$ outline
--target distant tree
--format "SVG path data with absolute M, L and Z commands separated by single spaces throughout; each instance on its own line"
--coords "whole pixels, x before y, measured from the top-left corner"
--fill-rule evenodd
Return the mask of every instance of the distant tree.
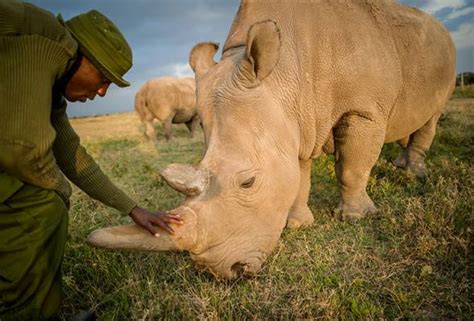
M 469 85 L 474 83 L 474 72 L 464 72 L 463 74 L 464 82 L 464 86 Z M 461 73 L 457 75 L 456 80 L 456 86 L 460 86 L 461 84 Z

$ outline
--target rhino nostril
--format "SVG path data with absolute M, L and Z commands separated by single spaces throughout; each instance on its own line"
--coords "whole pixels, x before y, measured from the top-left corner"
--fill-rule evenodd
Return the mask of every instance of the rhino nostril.
M 236 276 L 238 276 L 242 275 L 245 271 L 245 264 L 242 264 L 241 262 L 237 262 L 233 264 L 231 268 L 232 273 Z

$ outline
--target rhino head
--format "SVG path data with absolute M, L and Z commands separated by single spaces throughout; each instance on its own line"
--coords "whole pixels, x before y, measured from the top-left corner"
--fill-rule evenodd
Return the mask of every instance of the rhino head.
M 248 31 L 246 42 L 227 49 L 220 62 L 216 63 L 213 58 L 218 48 L 215 43 L 199 43 L 191 50 L 189 62 L 196 75 L 198 111 L 203 123 L 206 151 L 199 165 L 172 164 L 160 172 L 169 185 L 186 196 L 182 205 L 173 211 L 180 214 L 186 224 L 175 228 L 176 235 L 163 234 L 158 238 L 137 226 L 114 227 L 95 231 L 90 235 L 88 241 L 95 246 L 110 248 L 156 250 L 187 250 L 197 264 L 205 267 L 219 278 L 233 278 L 241 273 L 250 274 L 257 272 L 268 255 L 276 246 L 287 220 L 289 211 L 298 194 L 300 179 L 298 160 L 299 134 L 296 121 L 292 121 L 291 110 L 282 107 L 285 91 L 280 82 L 282 74 L 275 69 L 279 62 L 281 42 L 278 27 L 271 21 L 254 24 Z

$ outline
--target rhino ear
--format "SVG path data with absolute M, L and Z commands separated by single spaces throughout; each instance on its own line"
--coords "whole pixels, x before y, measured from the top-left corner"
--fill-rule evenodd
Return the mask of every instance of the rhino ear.
M 209 68 L 216 64 L 213 58 L 219 47 L 218 43 L 208 42 L 202 42 L 204 43 L 199 43 L 193 47 L 190 53 L 189 59 L 189 63 L 192 69 L 198 77 L 207 72 Z
M 276 23 L 270 20 L 263 21 L 253 24 L 248 31 L 246 45 L 246 60 L 251 64 L 246 64 L 245 68 L 250 68 L 250 73 L 258 83 L 267 77 L 272 71 L 278 62 L 280 55 L 281 40 L 280 37 L 280 31 Z

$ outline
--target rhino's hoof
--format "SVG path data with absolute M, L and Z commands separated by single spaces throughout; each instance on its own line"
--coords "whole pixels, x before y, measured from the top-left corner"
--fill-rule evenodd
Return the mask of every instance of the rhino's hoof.
M 407 166 L 407 162 L 404 156 L 403 155 L 392 161 L 393 165 L 394 165 L 399 168 L 406 168 Z
M 420 178 L 425 177 L 427 172 L 426 167 L 423 160 L 413 161 L 408 161 L 408 163 L 404 156 L 399 157 L 393 161 L 393 163 L 396 167 L 408 170 L 411 173 Z
M 349 208 L 337 207 L 333 212 L 335 218 L 344 221 L 351 223 L 355 223 L 366 216 L 368 214 L 375 214 L 378 210 L 372 202 L 369 203 L 362 207 Z
M 353 224 L 357 223 L 360 219 L 364 218 L 366 216 L 362 213 L 358 212 L 343 212 L 342 215 L 342 220 L 349 223 Z
M 302 222 L 297 219 L 292 218 L 288 218 L 286 226 L 291 229 L 296 229 L 301 227 L 302 225 L 303 227 L 303 222 Z
M 309 208 L 306 206 L 301 208 L 293 209 L 291 210 L 288 217 L 286 226 L 291 229 L 295 229 L 299 228 L 303 226 L 307 226 L 311 225 L 314 221 L 314 218 L 312 213 Z
M 421 178 L 425 177 L 427 171 L 424 162 L 412 162 L 414 163 L 410 163 L 407 167 L 407 170 L 414 174 L 416 177 Z
M 365 217 L 365 213 L 363 212 L 344 210 L 340 208 L 335 208 L 333 212 L 335 218 L 339 220 L 351 223 L 356 223 L 361 219 Z

